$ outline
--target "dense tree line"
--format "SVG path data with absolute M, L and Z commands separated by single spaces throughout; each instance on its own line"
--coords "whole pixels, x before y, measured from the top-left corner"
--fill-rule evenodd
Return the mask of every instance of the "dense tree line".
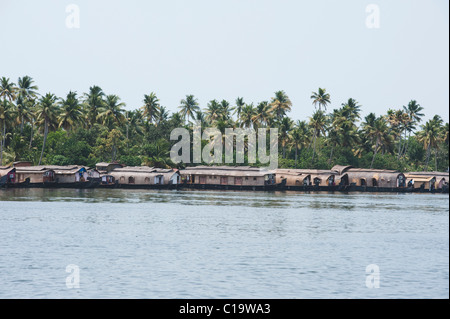
M 438 114 L 423 124 L 424 108 L 415 100 L 381 115 L 372 113 L 361 119 L 361 106 L 353 97 L 343 102 L 339 108 L 327 110 L 331 103 L 331 96 L 323 87 L 311 93 L 311 116 L 307 119 L 294 121 L 288 115 L 294 105 L 284 91 L 277 91 L 272 98 L 255 104 L 247 102 L 240 96 L 233 103 L 225 100 L 211 100 L 202 108 L 192 94 L 180 100 L 177 112 L 171 113 L 162 105 L 155 92 L 144 94 L 141 107 L 133 110 L 126 110 L 125 105 L 117 95 L 107 94 L 98 86 L 91 86 L 86 94 L 69 91 L 65 97 L 58 97 L 51 93 L 41 94 L 31 77 L 25 76 L 17 79 L 17 84 L 5 77 L 0 78 L 0 166 L 21 160 L 31 161 L 35 164 L 63 165 L 74 164 L 93 166 L 100 161 L 118 161 L 128 165 L 145 165 L 165 167 L 176 166 L 170 161 L 169 152 L 175 141 L 170 140 L 170 133 L 174 128 L 183 127 L 192 129 L 192 123 L 200 123 L 203 128 L 214 127 L 224 133 L 226 128 L 265 128 L 276 127 L 279 131 L 279 167 L 294 168 L 329 168 L 337 164 L 402 170 L 449 170 L 449 126 Z

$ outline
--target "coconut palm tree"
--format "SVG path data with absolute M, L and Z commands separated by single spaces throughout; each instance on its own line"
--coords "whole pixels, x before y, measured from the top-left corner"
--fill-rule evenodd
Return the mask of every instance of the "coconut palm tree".
M 186 123 L 186 116 L 187 118 L 187 122 L 189 122 L 189 117 L 194 118 L 196 113 L 201 110 L 200 109 L 197 99 L 193 96 L 195 95 L 186 95 L 186 98 L 181 100 L 180 103 L 181 104 L 179 107 L 181 110 L 181 115 L 185 121 Z
M 37 109 L 37 122 L 39 125 L 43 125 L 44 134 L 44 138 L 43 143 L 41 154 L 38 165 L 41 165 L 46 143 L 49 127 L 51 125 L 57 122 L 57 119 L 59 111 L 57 103 L 57 99 L 55 95 L 50 93 L 45 94 L 47 95 L 41 97 L 38 104 Z
M 425 114 L 420 112 L 424 109 L 417 102 L 416 100 L 411 100 L 408 104 L 407 106 L 403 106 L 404 111 L 409 117 L 410 121 L 408 122 L 406 127 L 405 127 L 408 132 L 408 137 L 406 145 L 402 153 L 402 156 L 406 154 L 409 146 L 409 142 L 411 135 L 411 134 L 415 129 L 417 124 L 421 122 L 421 119 L 424 115 Z
M 326 93 L 326 89 L 323 89 L 319 87 L 318 92 L 312 92 L 312 94 L 310 98 L 313 99 L 313 103 L 312 103 L 315 107 L 319 106 L 319 112 L 323 106 L 324 110 L 326 110 L 327 106 L 327 105 L 331 103 L 330 98 L 330 94 L 328 93 Z
M 166 121 L 167 121 L 169 117 L 169 113 L 166 107 L 162 106 L 160 106 L 159 110 L 156 114 L 155 118 L 156 124 L 155 126 L 159 126 L 160 125 Z
M 32 114 L 29 108 L 29 105 L 32 105 L 30 101 L 19 94 L 17 97 L 16 102 L 16 113 L 17 115 L 16 122 L 20 127 L 20 134 L 23 135 L 24 125 L 25 121 L 30 121 L 32 116 Z
M 84 105 L 86 109 L 87 119 L 90 128 L 97 122 L 98 113 L 100 109 L 104 104 L 104 97 L 105 95 L 102 89 L 98 86 L 95 85 L 89 88 L 89 93 L 84 94 L 85 99 L 84 101 Z
M 306 121 L 302 121 L 298 120 L 295 124 L 290 135 L 291 137 L 292 145 L 294 146 L 295 150 L 295 167 L 297 167 L 298 155 L 298 151 L 303 148 L 307 146 L 310 142 L 310 136 L 311 132 Z
M 372 123 L 365 123 L 364 129 L 368 138 L 374 143 L 375 143 L 373 151 L 373 156 L 372 161 L 370 167 L 371 168 L 373 167 L 374 161 L 380 146 L 383 145 L 388 138 L 387 136 L 388 128 L 387 123 L 384 117 L 379 117 L 374 119 Z
M 82 106 L 77 97 L 77 93 L 70 90 L 65 99 L 61 98 L 59 103 L 60 109 L 60 113 L 57 119 L 58 123 L 58 127 L 62 127 L 67 131 L 69 131 L 76 127 L 84 125 L 84 116 Z
M 231 110 L 230 105 L 228 101 L 224 100 L 223 99 L 220 103 L 220 116 L 221 120 L 225 121 L 229 121 L 231 119 L 231 115 L 230 115 L 232 108 Z
M 14 107 L 13 103 L 8 100 L 4 98 L 4 99 L 0 101 L 0 130 L 1 134 L 0 145 L 0 165 L 3 165 L 3 150 L 5 149 L 6 145 L 7 127 L 12 125 L 15 117 Z
M 126 136 L 127 140 L 129 139 L 130 135 L 143 135 L 143 118 L 142 111 L 138 109 L 137 110 L 127 111 L 126 113 L 126 117 L 127 127 Z
M 314 133 L 313 140 L 313 152 L 312 161 L 314 164 L 314 159 L 316 152 L 316 142 L 321 133 L 325 133 L 326 126 L 327 120 L 325 113 L 321 110 L 318 110 L 314 112 L 312 117 L 310 117 L 310 121 L 309 124 L 311 128 L 312 128 Z
M 29 76 L 25 76 L 21 78 L 19 76 L 18 81 L 18 85 L 17 92 L 19 96 L 21 96 L 25 99 L 36 98 L 38 94 L 37 91 L 38 90 L 38 86 L 34 85 L 34 80 Z
M 206 116 L 206 120 L 211 124 L 212 124 L 219 119 L 220 115 L 220 111 L 221 111 L 219 103 L 218 104 L 217 100 L 212 100 L 207 104 L 207 108 L 205 111 Z
M 17 89 L 14 83 L 9 80 L 11 79 L 4 77 L 3 76 L 0 80 L 0 98 L 4 100 L 8 99 L 10 102 L 16 99 L 16 95 Z
M 421 126 L 422 130 L 417 133 L 418 141 L 423 143 L 425 149 L 427 154 L 426 158 L 425 171 L 429 170 L 428 169 L 429 161 L 432 147 L 435 149 L 435 166 L 437 171 L 437 153 L 439 142 L 443 139 L 441 134 L 442 130 L 442 126 L 443 120 L 439 115 L 435 115 L 432 119 L 428 121 L 423 125 Z
M 288 117 L 283 117 L 280 122 L 279 125 L 279 138 L 281 142 L 282 150 L 282 157 L 286 159 L 286 149 L 287 145 L 289 145 L 291 141 L 291 132 L 293 128 L 294 124 L 293 120 Z
M 267 125 L 269 117 L 270 117 L 270 111 L 271 107 L 267 101 L 264 101 L 259 103 L 256 107 L 255 114 L 252 120 L 257 126 L 262 127 L 266 125 Z
M 102 124 L 111 130 L 116 126 L 119 127 L 124 123 L 126 119 L 124 115 L 124 111 L 123 106 L 124 108 L 126 103 L 120 102 L 120 98 L 116 95 L 107 95 L 103 106 L 99 109 L 99 113 L 96 120 L 100 120 Z
M 141 109 L 143 110 L 143 115 L 151 125 L 152 123 L 154 118 L 160 107 L 159 100 L 154 92 L 152 92 L 148 95 L 144 95 L 144 101 L 143 99 L 144 104 Z
M 285 115 L 287 111 L 291 111 L 292 103 L 288 96 L 287 95 L 284 91 L 277 91 L 271 101 L 271 107 L 270 112 L 272 112 L 275 116 L 277 120 L 281 120 L 281 118 Z
M 233 114 L 236 114 L 238 120 L 240 117 L 240 115 L 242 110 L 245 105 L 244 99 L 242 97 L 238 97 L 235 102 L 236 106 L 233 108 L 234 112 Z
M 240 126 L 241 127 L 250 128 L 254 127 L 254 117 L 256 113 L 255 110 L 253 103 L 249 104 L 246 104 L 243 108 L 240 114 L 240 120 L 239 118 Z

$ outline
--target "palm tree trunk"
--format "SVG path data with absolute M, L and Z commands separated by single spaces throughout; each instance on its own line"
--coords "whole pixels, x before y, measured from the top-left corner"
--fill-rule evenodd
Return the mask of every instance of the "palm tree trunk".
M 372 169 L 375 158 L 378 150 L 379 140 L 377 139 L 375 148 L 373 157 L 370 168 Z
M 20 130 L 20 134 L 23 135 L 24 123 L 23 114 L 21 117 Z
M 329 164 L 331 164 L 332 161 L 333 153 L 335 145 L 333 145 L 331 151 L 331 152 L 329 160 Z
M 47 136 L 48 132 L 48 122 L 47 118 L 45 118 L 44 129 L 44 136 L 43 145 L 38 165 L 41 165 L 44 151 L 46 143 Z
M 295 151 L 295 168 L 297 168 L 298 153 L 298 144 L 296 144 Z
M 427 153 L 426 162 L 425 171 L 428 171 L 429 157 L 430 157 L 431 149 L 430 144 L 431 144 L 429 141 L 427 149 Z
M 316 149 L 316 144 L 317 134 L 317 130 L 315 130 L 314 137 L 313 147 L 313 151 L 312 162 L 314 162 L 314 158 Z
M 0 166 L 3 165 L 3 144 L 4 134 L 2 129 L 2 134 L 0 142 Z M 4 127 L 4 122 L 3 125 Z
M 404 139 L 405 141 L 402 146 L 401 150 L 399 154 L 399 158 L 401 158 L 403 155 L 405 151 L 407 143 L 407 138 L 406 133 L 407 135 L 407 131 L 405 128 L 404 135 Z
M 399 143 L 398 152 L 397 159 L 401 158 L 400 157 L 402 142 L 401 134 L 400 133 L 399 139 Z
M 438 149 L 439 148 L 435 147 L 435 171 L 438 171 L 437 162 L 437 156 L 438 154 L 437 153 Z
M 405 156 L 409 147 L 409 143 L 411 135 L 411 132 L 409 132 L 409 133 L 406 145 L 403 153 L 402 156 Z
M 33 120 L 31 120 L 31 129 L 30 138 L 29 149 L 31 149 L 32 145 L 33 138 L 34 124 Z

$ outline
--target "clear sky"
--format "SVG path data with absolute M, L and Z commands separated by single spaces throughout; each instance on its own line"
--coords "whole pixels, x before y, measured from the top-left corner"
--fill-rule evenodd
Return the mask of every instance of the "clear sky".
M 188 94 L 194 94 L 203 109 L 210 99 L 225 99 L 234 104 L 235 98 L 242 95 L 247 103 L 269 100 L 275 91 L 284 90 L 294 103 L 290 117 L 296 119 L 307 119 L 313 111 L 310 95 L 320 87 L 325 88 L 331 95 L 331 108 L 337 108 L 350 97 L 356 99 L 362 106 L 363 117 L 371 112 L 381 115 L 391 108 L 400 108 L 414 98 L 425 108 L 425 120 L 436 114 L 441 115 L 446 122 L 449 118 L 449 0 L 443 0 L 352 0 L 337 1 L 329 0 L 310 1 L 288 0 L 172 0 L 159 1 L 9 0 L 0 0 L 0 76 L 6 76 L 16 82 L 19 76 L 29 75 L 35 79 L 41 93 L 51 92 L 63 97 L 69 90 L 86 93 L 91 85 L 99 85 L 106 93 L 119 95 L 130 110 L 142 106 L 143 95 L 154 91 L 163 105 L 176 112 L 180 100 Z M 68 28 L 66 8 L 69 4 L 79 6 L 80 28 Z M 379 7 L 379 28 L 368 28 L 366 20 L 373 12 L 366 13 L 366 8 L 370 3 Z

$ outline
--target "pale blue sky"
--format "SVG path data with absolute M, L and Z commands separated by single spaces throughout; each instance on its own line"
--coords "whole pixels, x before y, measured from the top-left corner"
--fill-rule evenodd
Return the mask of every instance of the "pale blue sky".
M 70 89 L 83 94 L 91 85 L 100 85 L 106 93 L 119 95 L 130 109 L 141 107 L 143 95 L 155 91 L 162 104 L 174 112 L 186 94 L 195 94 L 202 108 L 212 99 L 226 99 L 233 104 L 237 96 L 241 96 L 248 102 L 258 102 L 270 99 L 276 90 L 284 90 L 293 101 L 293 110 L 289 115 L 295 119 L 306 119 L 313 111 L 310 96 L 319 87 L 326 88 L 331 95 L 331 108 L 337 108 L 350 97 L 355 98 L 362 106 L 363 116 L 374 111 L 378 116 L 391 108 L 399 108 L 414 98 L 425 108 L 426 120 L 436 114 L 441 115 L 445 121 L 449 120 L 449 0 L 341 1 L 256 0 L 124 1 L 0 0 L 0 76 L 10 77 L 16 83 L 18 76 L 29 75 L 35 79 L 41 93 L 51 92 L 63 97 Z M 380 7 L 380 29 L 366 28 L 366 6 L 372 3 Z M 71 3 L 80 7 L 80 29 L 66 28 L 66 7 Z

